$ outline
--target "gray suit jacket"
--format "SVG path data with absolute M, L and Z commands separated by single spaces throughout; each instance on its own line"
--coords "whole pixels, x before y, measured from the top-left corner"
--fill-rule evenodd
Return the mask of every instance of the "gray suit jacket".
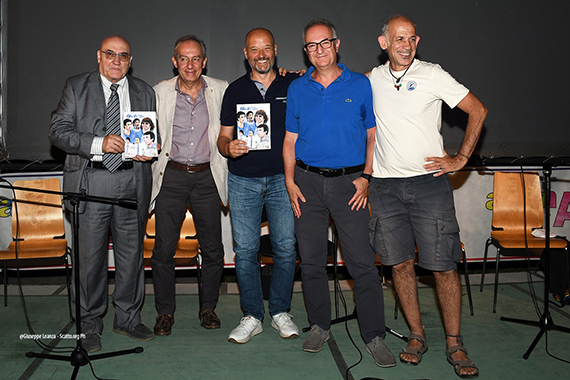
M 151 210 L 161 187 L 165 168 L 168 162 L 170 152 L 172 145 L 172 134 L 174 114 L 176 105 L 176 97 L 177 93 L 175 87 L 178 76 L 161 82 L 154 87 L 157 99 L 157 108 L 158 128 L 162 141 L 161 151 L 157 160 L 152 166 L 153 183 L 151 201 Z M 209 116 L 208 136 L 210 147 L 210 165 L 213 177 L 221 200 L 224 205 L 227 204 L 227 174 L 228 172 L 226 158 L 221 155 L 217 148 L 217 141 L 220 130 L 220 123 L 221 105 L 224 93 L 228 85 L 228 81 L 202 76 L 207 84 L 205 95 Z
M 105 137 L 106 119 L 106 105 L 99 72 L 95 71 L 68 78 L 63 91 L 62 97 L 56 110 L 52 113 L 49 137 L 51 143 L 67 153 L 64 167 L 63 190 L 67 192 L 79 193 L 83 191 L 90 195 L 87 185 L 85 169 L 91 158 L 90 152 L 92 143 L 95 136 Z M 137 197 L 139 218 L 143 226 L 146 221 L 152 181 L 151 176 L 151 162 L 140 162 L 134 161 L 134 166 L 136 181 Z M 131 107 L 131 111 L 156 111 L 156 101 L 153 89 L 143 81 L 127 75 Z M 71 204 L 66 200 L 66 207 L 71 209 Z M 85 205 L 83 202 L 80 212 L 84 210 Z

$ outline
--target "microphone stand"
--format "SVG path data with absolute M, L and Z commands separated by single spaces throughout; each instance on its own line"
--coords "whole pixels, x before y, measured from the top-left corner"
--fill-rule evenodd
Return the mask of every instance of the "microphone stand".
M 136 347 L 132 349 L 123 350 L 99 354 L 89 355 L 82 346 L 81 337 L 81 313 L 80 298 L 79 249 L 78 235 L 79 205 L 81 201 L 111 204 L 129 208 L 136 208 L 137 204 L 135 200 L 127 199 L 118 199 L 88 195 L 84 193 L 63 192 L 4 185 L 0 185 L 0 187 L 23 191 L 27 191 L 59 195 L 70 201 L 73 207 L 72 214 L 73 259 L 72 266 L 74 274 L 75 296 L 76 347 L 70 356 L 42 353 L 28 352 L 24 355 L 29 358 L 40 358 L 53 360 L 66 361 L 70 362 L 74 368 L 71 379 L 76 379 L 80 368 L 92 361 L 112 357 L 135 353 L 141 353 L 144 351 L 143 347 Z
M 544 263 L 544 275 L 545 279 L 544 286 L 544 309 L 539 321 L 533 321 L 504 317 L 500 317 L 500 320 L 510 322 L 539 327 L 539 330 L 535 338 L 527 350 L 523 355 L 524 360 L 528 359 L 530 355 L 544 334 L 548 330 L 553 330 L 570 333 L 570 328 L 556 325 L 553 321 L 549 309 L 549 289 L 550 243 L 550 203 L 552 163 L 544 163 L 543 167 L 545 190 L 545 202 L 544 206 L 545 212 L 545 248 L 543 252 L 545 256 Z

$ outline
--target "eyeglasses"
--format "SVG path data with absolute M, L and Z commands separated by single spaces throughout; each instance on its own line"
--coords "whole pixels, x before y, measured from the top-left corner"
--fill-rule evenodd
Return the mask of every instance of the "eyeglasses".
M 305 50 L 309 52 L 313 52 L 317 50 L 318 46 L 320 45 L 323 50 L 328 49 L 331 47 L 333 42 L 337 40 L 337 38 L 330 38 L 326 39 L 321 40 L 323 41 L 317 42 L 311 42 L 304 45 Z
M 110 60 L 114 60 L 117 56 L 121 62 L 128 62 L 131 57 L 131 55 L 127 53 L 115 53 L 111 51 L 106 51 L 100 50 L 100 52 L 104 55 L 106 59 Z

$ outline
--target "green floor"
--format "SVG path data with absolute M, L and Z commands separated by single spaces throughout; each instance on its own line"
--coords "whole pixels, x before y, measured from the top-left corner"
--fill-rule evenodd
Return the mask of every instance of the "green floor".
M 401 365 L 388 369 L 378 368 L 364 349 L 356 321 L 348 321 L 348 328 L 358 348 L 353 346 L 342 323 L 332 327 L 334 339 L 318 354 L 305 353 L 300 349 L 304 335 L 297 339 L 282 340 L 266 319 L 264 332 L 243 345 L 228 343 L 227 337 L 231 329 L 238 323 L 241 316 L 238 295 L 221 295 L 217 311 L 222 321 L 222 329 L 209 331 L 200 327 L 197 317 L 197 295 L 179 295 L 175 324 L 171 336 L 157 338 L 149 342 L 137 342 L 111 331 L 113 312 L 112 306 L 105 318 L 105 327 L 102 337 L 103 353 L 143 346 L 143 353 L 98 360 L 92 363 L 96 376 L 107 379 L 343 379 L 340 369 L 344 363 L 350 366 L 359 360 L 362 350 L 363 361 L 352 370 L 348 378 L 359 379 L 370 377 L 386 379 L 453 379 L 457 378 L 445 358 L 444 334 L 433 288 L 426 287 L 419 290 L 424 323 L 430 347 L 419 367 Z M 538 320 L 529 296 L 527 284 L 505 284 L 500 286 L 497 315 L 492 313 L 492 285 L 486 285 L 483 294 L 473 287 L 475 315 L 470 316 L 465 295 L 462 331 L 470 356 L 480 368 L 480 379 L 569 379 L 570 365 L 551 358 L 546 354 L 545 343 L 553 355 L 570 360 L 570 334 L 551 331 L 542 339 L 527 361 L 522 356 L 538 332 L 538 328 L 499 321 L 501 315 L 533 320 Z M 33 340 L 20 338 L 21 334 L 28 333 L 21 301 L 18 296 L 9 296 L 9 307 L 0 307 L 0 379 L 69 379 L 74 369 L 69 363 L 49 360 L 31 359 L 24 356 L 27 351 L 40 352 Z M 26 302 L 35 334 L 59 334 L 68 324 L 67 296 L 55 296 L 26 296 Z M 393 292 L 387 288 L 384 293 L 386 308 L 386 324 L 396 331 L 407 334 L 406 324 L 402 317 L 393 319 L 394 299 Z M 300 328 L 307 325 L 302 293 L 295 292 L 291 312 Z M 142 319 L 148 326 L 153 327 L 155 314 L 152 295 L 147 295 Z M 553 321 L 563 326 L 570 326 L 570 309 L 566 308 L 552 310 Z M 387 343 L 396 355 L 405 343 L 388 334 Z M 94 379 L 88 364 L 80 369 L 78 379 Z M 353 308 L 352 293 L 345 290 L 349 311 Z M 62 340 L 57 347 L 74 346 L 74 340 Z M 542 298 L 541 284 L 537 284 L 537 294 Z M 74 325 L 68 333 L 75 333 Z

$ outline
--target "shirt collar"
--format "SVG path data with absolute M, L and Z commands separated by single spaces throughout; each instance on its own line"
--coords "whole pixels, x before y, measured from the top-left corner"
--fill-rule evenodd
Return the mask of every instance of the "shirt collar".
M 103 87 L 108 88 L 114 83 L 110 81 L 101 74 L 100 75 L 100 76 Z M 127 80 L 126 76 L 117 82 L 115 83 L 120 87 L 118 88 L 123 88 Z
M 200 78 L 202 86 L 199 92 L 205 91 L 205 90 L 208 86 L 206 81 L 204 80 L 203 76 L 200 76 Z M 175 84 L 175 89 L 178 93 L 186 95 L 189 95 L 187 94 L 186 94 L 180 90 L 179 83 L 180 78 L 178 77 Z
M 350 70 L 343 64 L 341 63 L 337 63 L 338 67 L 342 69 L 341 75 L 336 79 L 346 82 L 350 80 L 351 74 Z M 310 80 L 311 81 L 315 82 L 311 75 L 315 70 L 314 66 L 311 66 L 303 76 L 302 78 L 305 78 L 305 84 L 309 84 Z
M 251 67 L 249 67 L 245 76 L 247 81 L 252 83 L 256 82 L 255 81 L 251 79 Z M 276 76 L 273 82 L 283 80 L 285 77 L 279 74 L 279 72 L 275 69 L 273 67 L 273 71 L 275 71 L 276 75 Z

